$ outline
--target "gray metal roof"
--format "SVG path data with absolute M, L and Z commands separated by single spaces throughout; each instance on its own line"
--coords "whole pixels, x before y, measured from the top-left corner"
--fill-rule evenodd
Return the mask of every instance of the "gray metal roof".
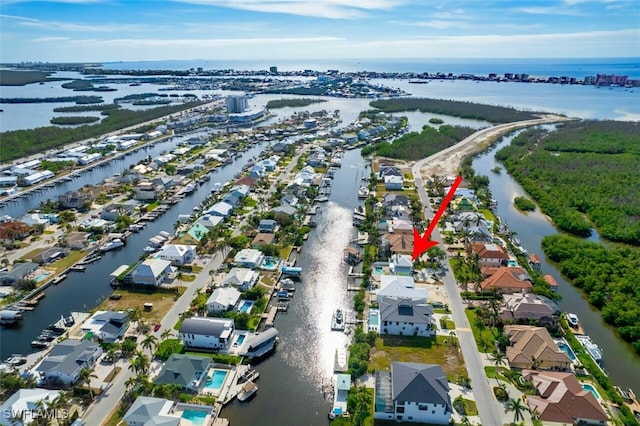
M 214 318 L 189 318 L 184 320 L 179 330 L 179 333 L 186 334 L 194 334 L 209 336 L 219 337 L 224 330 L 230 326 L 234 321 L 230 319 Z
M 159 398 L 140 396 L 134 402 L 123 418 L 127 424 L 156 424 L 155 422 L 151 423 L 147 423 L 152 421 L 157 417 L 167 417 L 165 416 L 160 416 L 168 400 Z M 178 417 L 173 417 L 174 422 L 172 424 L 178 425 L 180 420 Z
M 202 372 L 202 374 L 207 371 L 211 363 L 211 358 L 194 356 L 179 354 L 172 354 L 165 364 L 154 383 L 159 384 L 177 384 L 186 387 L 191 387 L 192 381 L 196 372 Z
M 73 340 L 69 339 L 56 344 L 48 355 L 44 359 L 37 370 L 43 372 L 58 371 L 68 375 L 73 375 L 80 369 L 84 367 L 84 363 L 94 354 L 99 345 L 87 340 Z
M 381 321 L 386 321 L 409 322 L 417 324 L 430 324 L 433 313 L 433 307 L 429 304 L 417 303 L 409 299 L 395 299 L 388 297 L 382 297 L 380 304 Z
M 392 362 L 392 377 L 393 399 L 396 401 L 406 401 L 420 403 L 445 404 L 451 412 L 451 402 L 449 394 L 449 385 L 445 374 L 440 365 L 403 362 Z

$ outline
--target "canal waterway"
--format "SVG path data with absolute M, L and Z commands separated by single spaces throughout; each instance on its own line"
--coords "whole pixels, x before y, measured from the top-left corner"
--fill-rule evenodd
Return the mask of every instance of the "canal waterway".
M 507 224 L 510 230 L 516 232 L 518 238 L 529 253 L 537 253 L 542 263 L 542 273 L 552 275 L 559 284 L 558 292 L 563 298 L 557 303 L 563 311 L 577 314 L 584 330 L 603 351 L 604 368 L 615 385 L 633 389 L 636 393 L 640 392 L 640 360 L 631 346 L 618 337 L 614 328 L 604 322 L 598 310 L 587 302 L 580 290 L 565 280 L 558 267 L 545 256 L 541 247 L 541 241 L 544 236 L 558 234 L 557 230 L 537 208 L 535 212 L 523 213 L 514 208 L 513 198 L 527 195 L 520 185 L 503 169 L 499 175 L 491 171 L 495 166 L 503 167 L 494 157 L 497 150 L 511 143 L 513 135 L 504 138 L 496 147 L 473 159 L 473 167 L 477 174 L 489 176 L 492 195 L 498 201 L 497 214 L 503 223 Z M 598 235 L 595 231 L 590 240 L 599 241 Z
M 109 285 L 109 274 L 122 264 L 131 264 L 139 259 L 149 239 L 163 230 L 172 233 L 179 214 L 191 214 L 194 207 L 210 195 L 212 183 L 232 181 L 234 176 L 241 171 L 245 164 L 264 149 L 267 144 L 261 143 L 250 148 L 232 163 L 216 169 L 209 181 L 202 185 L 198 186 L 196 190 L 155 221 L 149 223 L 141 232 L 132 234 L 123 248 L 103 254 L 102 259 L 87 266 L 86 272 L 70 272 L 66 280 L 55 286 L 51 286 L 45 290 L 46 297 L 39 304 L 34 311 L 24 313 L 24 319 L 16 328 L 0 328 L 0 359 L 4 359 L 13 353 L 28 353 L 32 351 L 30 344 L 44 328 L 70 311 L 86 311 L 94 308 L 114 291 Z M 170 143 L 166 142 L 153 147 L 148 151 L 143 150 L 125 158 L 125 162 L 119 161 L 113 162 L 84 174 L 72 182 L 53 188 L 47 193 L 41 193 L 21 201 L 35 208 L 42 199 L 53 198 L 67 190 L 77 188 L 89 183 L 95 184 L 127 167 L 148 155 L 157 156 L 159 152 L 169 147 Z M 26 208 L 23 203 L 13 209 Z
M 268 424 L 279 425 L 326 425 L 332 401 L 329 395 L 322 394 L 323 386 L 330 384 L 334 363 L 335 350 L 340 347 L 346 348 L 349 339 L 345 333 L 331 330 L 332 315 L 338 307 L 344 310 L 348 319 L 355 317 L 351 295 L 347 294 L 347 265 L 342 261 L 343 251 L 354 236 L 354 228 L 352 224 L 352 211 L 358 205 L 357 192 L 361 177 L 369 174 L 358 149 L 344 153 L 341 169 L 335 174 L 329 203 L 322 204 L 316 219 L 318 226 L 312 230 L 299 255 L 297 265 L 303 268 L 302 280 L 297 283 L 295 295 L 290 303 L 288 313 L 278 313 L 274 326 L 279 330 L 280 341 L 274 354 L 257 365 L 256 369 L 260 372 L 259 389 L 254 399 L 248 404 L 235 401 L 223 409 L 222 416 L 229 419 L 231 424 L 246 425 Z

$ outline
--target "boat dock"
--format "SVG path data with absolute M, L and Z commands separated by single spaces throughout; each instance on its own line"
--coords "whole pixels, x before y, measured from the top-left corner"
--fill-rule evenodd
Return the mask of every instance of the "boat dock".
M 267 315 L 263 314 L 262 317 L 265 321 L 265 329 L 267 329 L 273 327 L 275 318 L 278 311 L 278 307 L 276 306 L 271 306 L 270 310 L 269 311 Z

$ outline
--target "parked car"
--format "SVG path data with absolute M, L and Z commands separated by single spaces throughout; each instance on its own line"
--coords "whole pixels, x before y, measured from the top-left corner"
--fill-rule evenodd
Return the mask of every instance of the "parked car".
M 154 328 L 154 332 L 156 332 L 161 328 L 161 324 L 160 323 L 156 323 L 158 324 L 155 324 Z

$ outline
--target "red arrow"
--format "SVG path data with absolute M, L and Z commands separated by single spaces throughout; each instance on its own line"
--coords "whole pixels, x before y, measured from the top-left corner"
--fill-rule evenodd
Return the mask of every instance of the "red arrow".
M 440 219 L 454 195 L 456 190 L 462 181 L 462 176 L 457 176 L 453 184 L 443 200 L 443 202 L 430 223 L 424 235 L 422 237 L 414 226 L 413 232 L 414 240 L 414 245 L 412 257 L 412 261 L 414 261 L 422 254 L 432 247 L 437 245 L 438 242 L 428 240 L 430 239 L 431 234 L 437 225 Z

